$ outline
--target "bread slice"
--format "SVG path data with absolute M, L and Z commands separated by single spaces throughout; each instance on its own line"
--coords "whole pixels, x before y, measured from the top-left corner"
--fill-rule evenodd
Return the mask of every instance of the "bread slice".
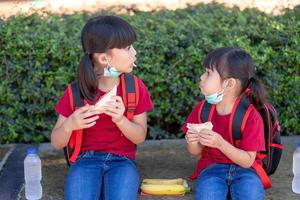
M 199 132 L 203 129 L 207 129 L 212 130 L 213 126 L 214 125 L 210 122 L 207 122 L 203 123 L 187 123 L 187 127 L 190 131 L 195 132 Z
M 114 86 L 113 88 L 99 99 L 95 105 L 94 109 L 99 110 L 103 110 L 103 105 L 104 107 L 107 103 L 107 102 L 111 100 L 111 98 L 117 94 L 117 86 Z

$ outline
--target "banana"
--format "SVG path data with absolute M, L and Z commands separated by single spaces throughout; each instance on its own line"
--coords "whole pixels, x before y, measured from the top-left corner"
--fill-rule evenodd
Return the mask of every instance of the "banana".
M 184 180 L 182 178 L 179 178 L 175 179 L 143 179 L 142 183 L 144 184 L 148 184 L 163 185 L 171 185 L 175 184 L 182 185 L 184 184 Z
M 152 184 L 142 184 L 141 187 L 142 192 L 147 193 L 145 194 L 156 195 L 181 195 L 185 194 L 186 190 L 186 189 L 183 185 L 175 184 L 164 185 Z

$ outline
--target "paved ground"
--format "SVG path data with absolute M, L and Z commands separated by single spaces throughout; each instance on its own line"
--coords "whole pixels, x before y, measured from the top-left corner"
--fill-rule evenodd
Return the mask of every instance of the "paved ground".
M 174 178 L 181 177 L 186 178 L 191 174 L 196 163 L 196 158 L 189 155 L 186 149 L 186 145 L 184 140 L 157 140 L 155 141 L 147 141 L 138 148 L 137 161 L 142 178 Z M 55 151 L 48 143 L 39 145 L 39 152 L 42 159 L 43 169 L 42 167 L 43 179 L 42 183 L 43 187 L 43 200 L 63 200 L 63 189 L 64 179 L 67 172 L 67 168 L 61 151 Z M 22 170 L 22 161 L 20 157 L 18 162 L 14 156 L 25 156 L 24 151 L 28 145 L 16 144 L 0 146 L 0 200 L 25 200 L 24 193 L 23 183 L 13 188 L 16 195 L 10 195 L 9 189 L 3 192 L 3 186 L 8 185 L 14 180 L 24 180 L 18 171 Z M 273 188 L 268 190 L 266 200 L 300 200 L 300 195 L 293 194 L 291 190 L 292 172 L 292 153 L 296 145 L 297 141 L 300 141 L 300 136 L 295 136 L 291 137 L 283 137 L 283 141 L 285 145 L 285 149 L 278 169 L 275 175 L 271 176 Z M 139 197 L 140 200 L 172 200 L 177 199 L 182 200 L 191 200 L 195 198 L 192 192 L 183 197 Z M 13 171 L 6 168 L 12 164 L 19 165 L 12 168 L 14 173 L 10 172 Z M 193 187 L 193 181 L 188 183 Z M 10 174 L 7 179 L 7 177 L 8 170 Z M 6 196 L 2 195 L 6 193 Z

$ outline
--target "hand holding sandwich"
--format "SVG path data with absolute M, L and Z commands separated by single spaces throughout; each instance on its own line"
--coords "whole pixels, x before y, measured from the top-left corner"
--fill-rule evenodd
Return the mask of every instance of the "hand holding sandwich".
M 224 141 L 223 137 L 219 134 L 218 133 L 208 129 L 202 129 L 198 135 L 199 135 L 199 142 L 203 145 L 209 147 L 217 148 L 219 149 L 222 145 Z
M 115 123 L 119 122 L 123 118 L 125 110 L 125 106 L 124 105 L 121 97 L 116 95 L 117 93 L 117 86 L 114 86 L 113 88 L 102 97 L 101 97 L 95 105 L 95 110 L 99 110 L 102 113 L 104 113 L 112 117 L 112 121 Z
M 188 143 L 195 143 L 200 142 L 201 145 L 210 147 L 219 148 L 224 140 L 221 135 L 213 131 L 212 130 L 213 126 L 211 122 L 207 122 L 199 124 L 194 124 L 188 123 L 187 125 L 188 131 L 186 135 L 186 139 Z
M 112 121 L 115 123 L 117 123 L 121 121 L 124 116 L 125 108 L 124 104 L 123 103 L 122 98 L 119 96 L 112 96 L 110 101 L 107 102 L 103 107 L 103 113 L 104 113 L 112 117 Z
M 188 130 L 186 134 L 185 138 L 188 144 L 189 143 L 198 143 L 200 139 L 199 135 L 200 135 L 201 130 L 206 129 L 211 130 L 213 126 L 211 122 L 207 122 L 205 123 L 188 123 L 187 126 Z

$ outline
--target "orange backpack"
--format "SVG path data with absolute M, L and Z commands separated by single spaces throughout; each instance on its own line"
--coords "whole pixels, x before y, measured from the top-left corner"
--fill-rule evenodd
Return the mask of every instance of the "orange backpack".
M 271 184 L 270 180 L 268 176 L 274 173 L 278 166 L 281 156 L 283 148 L 283 144 L 281 142 L 279 121 L 278 123 L 276 111 L 272 105 L 267 103 L 263 107 L 262 109 L 258 110 L 263 120 L 264 125 L 265 147 L 266 151 L 261 152 L 257 152 L 257 157 L 252 166 L 259 176 L 265 188 L 270 188 Z M 247 96 L 248 89 L 246 92 L 240 95 L 235 102 L 233 109 L 230 116 L 229 125 L 230 143 L 237 147 L 239 147 L 242 138 L 242 134 L 246 124 L 249 115 L 254 108 L 254 107 L 250 102 Z M 198 117 L 199 124 L 200 123 L 211 121 L 212 116 L 215 109 L 215 105 L 209 104 L 207 101 L 203 100 L 200 105 Z M 257 159 L 262 161 L 263 165 L 262 167 L 257 161 Z
M 122 99 L 126 109 L 126 116 L 129 120 L 133 120 L 135 110 L 139 100 L 139 90 L 137 77 L 128 73 L 123 73 L 120 77 L 121 81 L 122 95 Z M 82 142 L 83 134 L 83 129 L 73 131 L 69 140 L 68 145 L 64 149 L 65 158 L 68 165 L 75 162 L 80 152 Z M 77 80 L 68 85 L 68 90 L 70 102 L 70 106 L 73 113 L 77 109 L 85 105 L 87 102 L 81 94 Z

